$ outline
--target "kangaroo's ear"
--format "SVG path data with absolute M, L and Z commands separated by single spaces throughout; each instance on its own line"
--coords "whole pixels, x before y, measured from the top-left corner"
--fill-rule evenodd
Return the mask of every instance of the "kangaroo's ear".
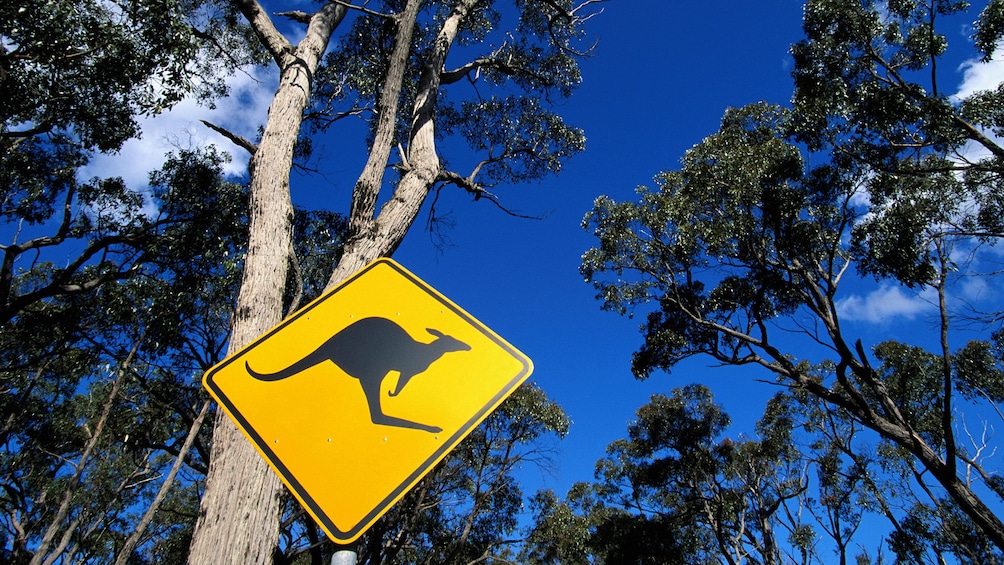
M 427 328 L 426 331 L 430 334 L 436 337 L 440 338 L 445 337 L 445 334 L 437 330 L 431 328 Z

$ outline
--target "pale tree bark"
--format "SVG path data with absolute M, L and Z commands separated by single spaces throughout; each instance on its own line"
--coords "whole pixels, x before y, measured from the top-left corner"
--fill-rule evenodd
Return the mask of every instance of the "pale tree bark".
M 288 184 L 294 146 L 308 101 L 311 77 L 333 29 L 345 14 L 345 5 L 331 0 L 319 12 L 310 16 L 307 37 L 294 49 L 273 27 L 272 22 L 255 0 L 240 0 L 237 4 L 281 69 L 280 85 L 272 103 L 262 139 L 251 159 L 250 239 L 229 351 L 235 352 L 280 321 L 282 297 L 291 250 L 292 209 Z M 422 67 L 401 176 L 393 193 L 377 214 L 376 207 L 387 166 L 396 142 L 394 132 L 399 119 L 399 101 L 421 0 L 409 0 L 401 13 L 395 16 L 398 30 L 377 108 L 377 126 L 369 157 L 353 191 L 350 215 L 350 240 L 328 282 L 330 289 L 375 259 L 392 255 L 414 222 L 428 194 L 443 175 L 435 142 L 434 113 L 446 58 L 463 21 L 480 0 L 459 0 L 441 26 L 431 50 Z M 226 416 L 217 418 L 206 488 L 189 555 L 189 564 L 218 563 L 235 564 L 270 563 L 278 541 L 280 482 Z
M 237 5 L 270 53 L 280 70 L 280 82 L 272 101 L 261 141 L 250 162 L 250 224 L 248 248 L 228 353 L 235 352 L 278 323 L 282 315 L 282 300 L 292 248 L 292 207 L 289 191 L 289 178 L 294 146 L 309 99 L 313 74 L 333 31 L 345 16 L 346 8 L 333 1 L 325 4 L 310 19 L 305 37 L 295 48 L 277 31 L 269 17 L 255 0 L 238 0 Z M 242 565 L 272 563 L 272 554 L 278 544 L 281 483 L 232 422 L 220 412 L 217 416 L 209 470 L 188 559 L 191 565 L 210 563 Z
M 434 43 L 434 48 L 423 64 L 415 103 L 412 112 L 408 146 L 402 166 L 404 171 L 391 198 L 382 206 L 378 215 L 374 218 L 375 206 L 382 183 L 365 175 L 381 176 L 394 140 L 389 136 L 383 140 L 385 147 L 374 147 L 373 153 L 380 151 L 383 155 L 384 167 L 367 167 L 356 186 L 353 198 L 350 242 L 328 281 L 327 289 L 332 288 L 375 259 L 393 254 L 414 222 L 426 198 L 443 173 L 435 143 L 434 113 L 446 58 L 455 40 L 461 24 L 479 0 L 463 0 L 458 2 L 441 26 Z

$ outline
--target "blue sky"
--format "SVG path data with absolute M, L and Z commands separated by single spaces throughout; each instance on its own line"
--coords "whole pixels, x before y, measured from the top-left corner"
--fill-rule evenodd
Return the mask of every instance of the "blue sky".
M 574 422 L 568 438 L 560 443 L 555 474 L 540 483 L 562 493 L 575 481 L 592 479 L 593 466 L 609 442 L 623 436 L 635 410 L 653 394 L 697 381 L 710 385 L 738 426 L 747 430 L 775 390 L 752 379 L 770 376 L 745 370 L 709 367 L 709 360 L 695 359 L 680 365 L 671 375 L 658 374 L 644 383 L 631 378 L 630 355 L 640 344 L 639 321 L 600 310 L 594 291 L 577 272 L 581 255 L 594 241 L 579 225 L 597 195 L 630 200 L 637 185 L 651 185 L 654 174 L 675 166 L 685 150 L 716 130 L 724 109 L 761 100 L 785 105 L 791 96 L 789 45 L 801 38 L 802 3 L 797 0 L 762 0 L 758 2 L 668 2 L 664 0 L 610 0 L 590 28 L 599 42 L 595 56 L 584 64 L 582 88 L 560 108 L 567 121 L 586 130 L 587 150 L 572 160 L 560 176 L 535 184 L 498 188 L 504 205 L 530 215 L 547 215 L 542 221 L 515 218 L 455 190 L 446 190 L 436 207 L 457 222 L 447 234 L 451 245 L 440 247 L 418 223 L 393 258 L 524 351 L 536 365 L 531 379 L 566 409 Z M 129 145 L 118 160 L 97 160 L 92 173 L 112 172 L 141 179 L 171 143 L 199 143 L 214 139 L 196 120 L 206 114 L 219 121 L 221 115 L 187 105 L 146 125 L 144 142 Z M 915 296 L 892 289 L 861 287 L 845 311 L 860 320 L 847 326 L 869 341 L 907 335 L 902 324 L 924 319 Z M 362 159 L 338 154 L 339 159 L 323 162 L 324 178 L 294 176 L 294 200 L 346 211 L 350 188 L 362 165 Z M 246 77 L 235 78 L 236 106 L 229 108 L 227 121 L 251 129 L 263 120 L 271 92 Z M 948 42 L 963 49 L 943 66 L 942 85 L 963 87 L 965 59 L 974 57 L 963 20 Z M 998 66 L 970 67 L 970 79 L 995 84 L 1004 79 Z M 247 161 L 235 152 L 234 171 L 241 171 Z
M 593 466 L 609 442 L 624 436 L 635 410 L 655 394 L 696 381 L 708 384 L 740 430 L 749 431 L 775 388 L 752 379 L 772 377 L 755 369 L 713 368 L 709 359 L 695 358 L 641 383 L 629 374 L 630 356 L 642 342 L 637 328 L 644 316 L 631 319 L 600 310 L 593 288 L 578 274 L 581 253 L 596 242 L 579 224 L 597 195 L 606 194 L 618 199 L 633 199 L 637 185 L 652 185 L 652 176 L 675 165 L 686 150 L 716 130 L 725 109 L 761 100 L 785 105 L 792 95 L 790 44 L 801 39 L 802 3 L 796 0 L 748 2 L 683 3 L 654 0 L 613 0 L 593 23 L 600 42 L 596 56 L 584 65 L 584 84 L 562 110 L 568 121 L 586 129 L 587 151 L 573 159 L 560 176 L 538 184 L 501 189 L 505 204 L 531 214 L 550 213 L 542 222 L 505 217 L 490 206 L 475 205 L 464 195 L 453 193 L 440 209 L 452 208 L 458 226 L 449 233 L 454 247 L 438 251 L 423 232 L 412 232 L 394 257 L 499 332 L 535 360 L 534 381 L 566 409 L 574 422 L 569 437 L 560 444 L 557 474 L 545 483 L 562 493 L 572 482 L 592 479 Z M 892 337 L 910 341 L 907 324 L 933 324 L 924 314 L 925 304 L 909 291 L 863 285 L 848 297 L 847 327 L 869 343 Z M 961 58 L 951 59 L 945 68 L 959 67 L 954 77 L 944 72 L 942 82 L 949 88 L 963 84 L 963 60 L 974 55 L 967 44 Z M 948 40 L 956 48 L 968 42 L 966 20 Z M 981 67 L 979 77 L 991 73 L 994 85 L 1004 79 L 1004 73 Z
M 630 376 L 630 357 L 640 344 L 639 321 L 601 311 L 593 289 L 578 272 L 581 254 L 595 241 L 579 224 L 600 193 L 627 200 L 639 184 L 650 184 L 655 173 L 674 166 L 685 150 L 716 129 L 726 107 L 761 100 L 783 103 L 790 99 L 788 45 L 800 35 L 801 4 L 795 1 L 733 2 L 724 5 L 630 0 L 612 0 L 592 23 L 599 42 L 595 56 L 584 64 L 582 86 L 560 110 L 569 122 L 586 130 L 586 151 L 572 159 L 561 175 L 539 183 L 498 189 L 505 204 L 529 214 L 549 214 L 541 221 L 512 218 L 453 191 L 437 208 L 452 209 L 458 225 L 448 234 L 455 247 L 437 250 L 423 232 L 411 232 L 395 258 L 498 332 L 535 361 L 533 380 L 568 411 L 573 423 L 569 436 L 560 443 L 555 476 L 544 483 L 562 493 L 575 481 L 592 479 L 593 468 L 609 442 L 624 436 L 635 411 L 653 394 L 697 380 L 720 383 L 715 389 L 721 401 L 735 406 L 736 417 L 746 403 L 756 412 L 774 391 L 760 385 L 751 403 L 751 381 L 708 371 L 701 361 L 642 383 Z

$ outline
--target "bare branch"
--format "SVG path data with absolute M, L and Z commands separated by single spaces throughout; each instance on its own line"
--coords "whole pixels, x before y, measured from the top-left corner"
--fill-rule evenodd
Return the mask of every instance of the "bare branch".
M 602 7 L 597 11 L 585 13 L 585 11 L 590 5 L 602 3 L 609 0 L 586 0 L 570 10 L 561 7 L 556 0 L 542 0 L 542 2 L 555 10 L 558 14 L 548 16 L 548 31 L 552 39 L 559 48 L 575 56 L 582 57 L 589 56 L 596 46 L 596 42 L 584 51 L 575 50 L 558 38 L 555 28 L 557 20 L 563 20 L 570 25 L 580 25 L 603 12 Z
M 286 11 L 273 13 L 277 16 L 283 17 L 299 23 L 309 24 L 312 15 L 302 11 L 295 10 L 293 11 Z
M 211 400 L 206 400 L 191 427 L 179 453 L 176 457 L 171 469 L 154 499 L 133 532 L 126 541 L 119 553 L 114 565 L 124 565 L 131 556 L 133 548 L 138 544 L 140 538 L 148 526 L 173 484 L 176 476 L 200 429 L 211 404 Z
M 362 6 L 356 6 L 344 0 L 335 0 L 335 3 L 348 9 L 358 11 L 371 16 L 396 20 L 399 20 L 399 15 L 379 12 L 366 8 L 368 0 L 364 1 Z
M 205 120 L 199 120 L 207 127 L 223 136 L 252 155 L 254 155 L 257 150 L 257 145 L 243 137 L 236 134 L 220 126 L 214 124 Z
M 547 214 L 540 216 L 533 216 L 524 214 L 505 207 L 501 203 L 498 196 L 488 191 L 482 186 L 474 181 L 472 177 L 464 177 L 452 171 L 440 171 L 436 181 L 452 184 L 470 193 L 474 196 L 475 201 L 485 199 L 493 203 L 502 211 L 511 216 L 526 219 L 540 220 L 546 218 Z

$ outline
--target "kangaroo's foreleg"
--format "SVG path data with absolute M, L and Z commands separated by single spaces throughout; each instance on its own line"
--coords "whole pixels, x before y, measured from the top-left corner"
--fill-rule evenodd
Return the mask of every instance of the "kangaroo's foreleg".
M 371 420 L 374 424 L 420 430 L 432 433 L 438 433 L 442 431 L 442 428 L 423 424 L 387 415 L 382 411 L 380 390 L 381 384 L 383 379 L 366 379 L 360 378 L 359 380 L 366 398 L 370 414 Z

